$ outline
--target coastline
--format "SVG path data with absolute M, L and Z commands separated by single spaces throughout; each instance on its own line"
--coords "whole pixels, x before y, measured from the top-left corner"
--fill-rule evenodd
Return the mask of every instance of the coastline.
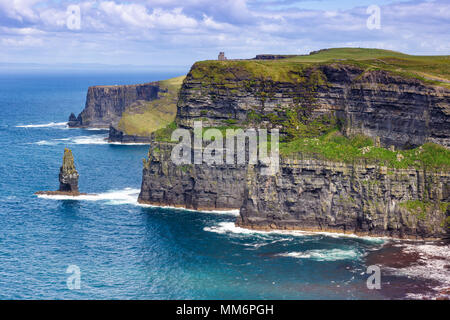
M 378 239 L 396 240 L 405 241 L 439 241 L 444 240 L 439 238 L 420 238 L 416 237 L 406 236 L 402 238 L 395 237 L 382 234 L 373 234 L 366 232 L 351 231 L 347 231 L 340 229 L 329 228 L 307 227 L 298 227 L 294 225 L 289 226 L 289 225 L 278 226 L 274 224 L 268 225 L 269 224 L 261 225 L 247 224 L 238 219 L 235 224 L 239 227 L 251 230 L 264 231 L 268 232 L 277 231 L 288 231 L 308 232 L 312 233 L 333 234 L 352 237 L 358 237 L 362 238 L 367 237 Z
M 233 213 L 233 215 L 239 215 L 239 209 L 233 208 L 219 208 L 207 207 L 189 208 L 183 205 L 167 205 L 155 202 L 148 201 L 142 200 L 138 198 L 137 203 L 139 205 L 145 207 L 155 207 L 159 208 L 176 209 L 189 211 L 193 211 L 209 213 Z

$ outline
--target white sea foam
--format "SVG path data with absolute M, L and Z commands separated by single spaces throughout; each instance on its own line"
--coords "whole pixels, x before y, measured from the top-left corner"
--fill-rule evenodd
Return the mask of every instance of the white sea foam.
M 408 244 L 406 245 L 402 245 L 404 252 L 411 253 L 418 253 L 420 257 L 418 263 L 408 266 L 409 267 L 395 269 L 391 268 L 389 269 L 395 274 L 406 275 L 410 277 L 434 280 L 442 284 L 436 290 L 443 288 L 450 288 L 450 271 L 445 267 L 450 265 L 450 245 L 422 244 Z
M 67 128 L 67 122 L 49 122 L 51 123 L 43 124 L 36 124 L 22 125 L 18 125 L 15 127 L 22 128 L 43 128 L 58 127 Z
M 355 250 L 331 249 L 323 249 L 321 250 L 310 250 L 303 252 L 291 252 L 276 254 L 279 256 L 284 257 L 288 257 L 302 259 L 309 259 L 319 261 L 330 261 L 347 260 L 351 260 L 356 259 L 360 256 L 359 252 Z
M 48 140 L 43 140 L 33 143 L 39 145 L 52 145 L 50 146 L 57 145 L 66 144 L 87 145 L 104 145 L 108 144 L 113 145 L 122 145 L 126 146 L 137 145 L 147 145 L 143 143 L 128 143 L 112 142 L 108 142 L 108 134 L 94 134 L 96 135 L 82 136 L 77 136 L 69 138 L 64 138 Z
M 107 131 L 110 129 L 104 128 L 72 128 L 75 129 L 79 129 L 91 131 Z
M 231 233 L 240 234 L 257 234 L 264 235 L 277 234 L 286 235 L 297 236 L 322 235 L 329 236 L 337 238 L 339 237 L 348 238 L 354 238 L 363 239 L 372 243 L 376 244 L 380 244 L 384 242 L 384 238 L 366 237 L 360 237 L 356 235 L 350 234 L 346 234 L 323 232 L 315 232 L 295 230 L 272 230 L 268 231 L 248 229 L 239 227 L 234 224 L 234 222 L 221 222 L 214 226 L 205 227 L 204 230 L 209 232 L 213 232 L 221 234 Z
M 82 136 L 77 136 L 69 138 L 65 138 L 48 140 L 43 140 L 36 142 L 35 143 L 35 144 L 40 145 L 50 145 L 73 144 L 81 145 L 96 144 L 108 144 L 107 137 L 109 137 L 105 134 L 96 134 L 98 135 Z
M 137 205 L 142 206 L 140 207 L 155 208 L 161 208 L 177 210 L 194 212 L 198 212 L 214 214 L 223 214 L 228 215 L 239 216 L 239 209 L 219 210 L 197 210 L 184 208 L 180 207 L 164 206 L 146 204 L 142 204 L 138 203 Z
M 140 190 L 131 188 L 126 188 L 121 190 L 112 190 L 104 193 L 84 195 L 77 196 L 59 195 L 38 195 L 39 198 L 49 199 L 56 200 L 69 200 L 92 201 L 107 201 L 107 203 L 112 205 L 123 204 L 137 204 L 137 198 L 139 194 Z
M 217 233 L 220 234 L 234 233 L 237 234 L 266 234 L 269 232 L 255 230 L 247 229 L 236 226 L 234 222 L 219 222 L 217 225 L 213 226 L 208 226 L 203 228 L 204 231 Z
M 108 144 L 115 145 L 123 145 L 127 146 L 142 145 L 150 145 L 150 143 L 130 143 L 114 142 L 108 142 Z
M 176 208 L 168 206 L 159 206 L 143 204 L 138 203 L 138 196 L 140 192 L 140 189 L 128 188 L 120 190 L 111 190 L 104 193 L 93 194 L 76 196 L 60 195 L 38 195 L 39 198 L 58 200 L 68 200 L 91 201 L 107 201 L 107 204 L 115 205 L 119 205 L 130 204 L 143 207 L 164 208 L 187 211 L 209 213 L 216 214 L 239 215 L 239 210 L 210 211 L 186 209 L 182 208 Z

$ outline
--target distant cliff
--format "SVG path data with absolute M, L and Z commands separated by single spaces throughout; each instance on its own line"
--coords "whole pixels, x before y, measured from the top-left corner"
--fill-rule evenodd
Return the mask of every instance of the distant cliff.
M 176 111 L 177 95 L 185 76 L 174 78 L 145 84 L 133 85 L 111 86 L 95 86 L 88 89 L 85 108 L 77 117 L 73 114 L 70 115 L 68 125 L 71 127 L 86 127 L 109 128 L 109 136 L 108 140 L 111 142 L 130 143 L 148 143 L 150 140 L 150 134 L 154 131 L 164 127 L 175 119 Z
M 137 101 L 151 101 L 158 98 L 159 86 L 157 83 L 146 83 L 148 84 L 128 85 L 106 86 L 97 86 L 89 87 L 87 93 L 85 109 L 76 117 L 72 114 L 69 119 L 69 127 L 88 127 L 109 128 L 111 124 L 117 124 L 126 108 Z

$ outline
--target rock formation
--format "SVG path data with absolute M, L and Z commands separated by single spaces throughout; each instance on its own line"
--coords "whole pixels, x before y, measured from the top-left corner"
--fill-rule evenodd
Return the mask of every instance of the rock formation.
M 69 127 L 80 127 L 82 128 L 91 127 L 109 128 L 109 134 L 108 141 L 122 143 L 150 143 L 149 135 L 156 130 L 164 127 L 175 120 L 177 99 L 179 91 L 185 76 L 181 76 L 173 78 L 145 84 L 113 86 L 95 86 L 88 89 L 85 109 L 76 117 L 73 113 L 70 115 L 68 123 Z
M 75 167 L 74 162 L 74 158 L 71 150 L 66 148 L 65 147 L 63 159 L 63 164 L 60 168 L 59 178 L 60 186 L 58 191 L 62 192 L 66 192 L 75 194 L 79 193 L 78 187 L 78 183 L 79 175 Z
M 346 135 L 361 134 L 374 138 L 379 137 L 382 145 L 388 147 L 392 145 L 401 148 L 408 148 L 422 145 L 426 142 L 432 142 L 450 147 L 450 90 L 444 87 L 426 85 L 417 79 L 403 77 L 381 70 L 368 71 L 356 66 L 334 63 L 314 66 L 304 70 L 299 70 L 297 78 L 288 78 L 277 81 L 261 79 L 241 67 L 237 60 L 235 68 L 218 64 L 209 62 L 194 64 L 183 85 L 180 95 L 176 120 L 179 125 L 186 128 L 192 128 L 194 121 L 207 119 L 206 124 L 213 126 L 233 125 L 242 127 L 255 126 L 251 118 L 258 119 L 258 126 L 269 127 L 278 126 L 270 119 L 281 119 L 284 115 L 282 109 L 291 108 L 305 99 L 314 99 L 315 107 L 311 116 L 330 115 L 336 116 L 342 124 L 342 130 Z M 214 79 L 219 77 L 216 73 L 223 74 L 222 78 Z M 304 79 L 313 79 L 312 83 Z M 311 97 L 304 96 L 311 93 Z
M 149 136 L 145 136 L 129 135 L 123 132 L 123 131 L 112 125 L 111 125 L 109 129 L 108 141 L 110 142 L 125 143 L 125 144 L 130 143 L 128 144 L 137 143 L 147 144 L 151 141 Z
M 450 199 L 450 173 L 411 169 L 389 169 L 384 166 L 363 161 L 351 164 L 318 160 L 300 156 L 296 157 L 282 158 L 280 171 L 274 176 L 261 176 L 259 166 L 252 166 L 248 168 L 244 199 L 237 225 L 249 228 L 266 230 L 273 229 L 324 231 L 376 236 L 389 236 L 399 238 L 441 238 L 446 236 L 446 220 L 450 213 L 449 209 L 445 203 Z M 417 208 L 410 205 L 417 203 Z
M 246 165 L 237 166 L 221 165 L 209 166 L 201 164 L 197 165 L 174 165 L 170 158 L 173 144 L 169 143 L 159 143 L 153 142 L 150 147 L 148 160 L 144 160 L 144 169 L 141 190 L 139 197 L 139 202 L 142 203 L 156 205 L 167 205 L 175 207 L 181 207 L 199 210 L 216 210 L 239 209 L 243 202 L 246 173 Z
M 79 175 L 75 167 L 74 162 L 74 158 L 71 150 L 65 147 L 63 158 L 63 163 L 60 168 L 59 175 L 59 189 L 56 191 L 41 191 L 34 193 L 37 195 L 67 195 L 72 196 L 87 195 L 84 193 L 80 193 L 78 187 L 78 183 Z
M 144 160 L 143 178 L 139 202 L 167 206 L 177 206 L 198 209 L 240 209 L 239 226 L 258 229 L 292 229 L 354 233 L 363 235 L 434 239 L 448 236 L 450 221 L 450 177 L 447 167 L 429 167 L 415 164 L 407 168 L 390 167 L 381 161 L 359 161 L 347 162 L 301 153 L 284 156 L 280 159 L 280 172 L 273 176 L 260 175 L 261 165 L 176 165 L 169 159 L 174 144 L 156 141 L 156 136 L 150 147 L 148 160 Z M 314 107 L 308 117 L 318 119 L 323 116 L 336 117 L 341 135 L 349 137 L 363 135 L 372 139 L 375 147 L 396 150 L 410 149 L 431 142 L 448 148 L 450 144 L 450 91 L 446 86 L 434 85 L 415 78 L 379 68 L 367 68 L 358 63 L 335 62 L 299 65 L 286 63 L 287 58 L 273 61 L 256 60 L 219 62 L 207 61 L 194 64 L 184 82 L 179 95 L 176 123 L 179 127 L 192 129 L 195 121 L 202 120 L 205 127 L 239 127 L 280 128 L 283 133 L 287 110 L 291 110 L 303 102 L 313 102 Z M 402 162 L 402 155 L 398 152 L 395 159 Z M 281 63 L 279 70 L 273 63 Z
M 156 83 L 146 83 L 148 84 L 127 85 L 105 86 L 97 86 L 89 87 L 86 99 L 86 105 L 83 111 L 76 118 L 74 114 L 70 116 L 68 124 L 71 127 L 88 127 L 109 128 L 110 125 L 118 123 L 122 114 L 128 106 L 137 101 L 152 101 L 158 97 L 159 85 Z

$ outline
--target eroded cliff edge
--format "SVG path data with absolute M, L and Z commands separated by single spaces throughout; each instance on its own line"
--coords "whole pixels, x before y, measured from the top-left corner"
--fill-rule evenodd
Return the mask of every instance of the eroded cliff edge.
M 69 127 L 86 127 L 109 128 L 111 124 L 117 124 L 126 108 L 134 103 L 138 101 L 152 101 L 158 97 L 159 87 L 157 83 L 146 83 L 148 84 L 128 85 L 104 86 L 97 86 L 89 87 L 86 98 L 86 104 L 84 110 L 76 117 L 72 114 L 69 119 Z
M 169 123 L 174 120 L 176 113 L 176 106 L 179 90 L 184 76 L 144 84 L 130 85 L 100 86 L 93 86 L 88 89 L 85 108 L 77 117 L 72 113 L 69 118 L 68 127 L 93 128 L 109 128 L 109 135 L 108 139 L 110 142 L 131 143 L 148 143 L 150 140 L 150 134 L 154 131 L 164 127 Z
M 441 238 L 447 236 L 448 202 L 450 195 L 450 172 L 436 172 L 418 169 L 390 169 L 385 166 L 362 161 L 349 164 L 313 159 L 298 155 L 282 159 L 279 173 L 274 176 L 261 175 L 258 166 L 252 166 L 248 168 L 244 199 L 237 225 L 249 228 L 266 230 L 275 229 L 340 232 L 374 236 L 387 236 L 399 238 Z
M 364 60 L 303 62 L 290 57 L 281 61 L 209 61 L 195 63 L 182 85 L 178 102 L 176 122 L 169 127 L 154 133 L 148 160 L 144 160 L 143 180 L 139 201 L 143 203 L 177 206 L 198 209 L 241 209 L 237 224 L 244 227 L 262 229 L 290 229 L 345 232 L 371 235 L 416 238 L 440 238 L 448 236 L 449 216 L 449 180 L 450 92 L 446 85 L 418 77 L 398 70 L 400 63 L 379 56 L 374 59 Z M 231 128 L 279 128 L 282 134 L 282 153 L 280 171 L 274 176 L 264 176 L 260 174 L 261 165 L 252 166 L 218 165 L 209 166 L 205 164 L 177 166 L 169 159 L 173 144 L 169 143 L 171 131 L 177 127 L 192 129 L 194 121 L 200 121 L 206 126 L 220 129 Z

